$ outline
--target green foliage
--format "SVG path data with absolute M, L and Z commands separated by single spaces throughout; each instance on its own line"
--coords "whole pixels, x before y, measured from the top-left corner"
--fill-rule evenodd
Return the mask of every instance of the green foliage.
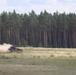
M 22 47 L 28 46 L 28 44 L 23 38 L 20 43 L 20 46 L 24 46 Z
M 37 47 L 38 46 L 43 47 L 41 46 L 46 47 L 68 47 L 73 48 L 71 47 L 76 47 L 76 40 L 75 42 L 76 34 L 76 14 L 72 13 L 66 14 L 65 12 L 63 13 L 56 12 L 52 14 L 47 12 L 46 9 L 43 13 L 42 11 L 38 16 L 33 10 L 28 14 L 24 13 L 25 14 L 20 14 L 16 13 L 15 9 L 11 14 L 11 12 L 7 13 L 8 12 L 2 12 L 0 15 L 0 43 L 10 43 L 17 46 L 33 46 Z

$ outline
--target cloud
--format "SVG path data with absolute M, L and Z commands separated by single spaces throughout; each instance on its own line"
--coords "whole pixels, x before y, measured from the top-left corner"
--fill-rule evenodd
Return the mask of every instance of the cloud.
M 13 11 L 15 9 L 17 13 L 28 13 L 32 11 L 30 10 L 34 10 L 38 15 L 41 11 L 47 10 L 50 14 L 51 13 L 58 11 L 61 13 L 63 12 L 70 13 L 68 12 L 73 12 L 74 13 L 75 12 L 76 14 L 75 6 L 76 8 L 76 0 L 3 0 L 1 1 L 0 2 L 0 12 L 4 11 L 4 10 L 8 12 L 11 11 Z
M 72 2 L 76 2 L 76 0 L 67 0 L 65 1 Z
M 28 3 L 31 1 L 29 0 L 23 0 L 23 2 Z
M 6 4 L 7 2 L 7 0 L 0 0 L 0 6 Z
M 44 4 L 37 4 L 39 5 L 35 4 L 34 4 L 28 7 L 28 10 L 31 11 L 32 9 L 36 11 L 36 13 L 40 13 L 38 12 L 46 10 L 50 13 L 52 13 L 58 11 L 61 13 L 66 12 L 67 13 L 72 12 L 76 12 L 75 9 L 76 4 L 75 6 L 75 4 L 66 2 L 67 3 L 63 2 L 65 3 L 61 2 L 57 1 L 59 0 L 48 0 L 44 2 L 46 3 Z
M 52 4 L 56 4 L 57 2 L 57 0 L 46 0 L 46 3 L 49 4 L 49 3 Z

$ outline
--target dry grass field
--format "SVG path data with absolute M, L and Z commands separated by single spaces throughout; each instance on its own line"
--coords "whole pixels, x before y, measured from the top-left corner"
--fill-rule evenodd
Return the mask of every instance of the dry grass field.
M 0 56 L 0 75 L 76 75 L 76 49 L 72 48 L 74 49 L 71 48 L 69 49 L 67 48 L 41 48 L 25 47 L 19 47 L 24 50 L 23 51 L 22 53 L 1 53 Z

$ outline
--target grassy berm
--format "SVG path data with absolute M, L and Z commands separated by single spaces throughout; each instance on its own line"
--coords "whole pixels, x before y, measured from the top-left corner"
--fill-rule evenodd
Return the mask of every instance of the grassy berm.
M 0 53 L 0 75 L 76 75 L 76 49 L 72 48 L 68 49 L 69 48 L 41 48 L 25 47 L 19 47 L 24 50 L 23 51 L 22 53 Z

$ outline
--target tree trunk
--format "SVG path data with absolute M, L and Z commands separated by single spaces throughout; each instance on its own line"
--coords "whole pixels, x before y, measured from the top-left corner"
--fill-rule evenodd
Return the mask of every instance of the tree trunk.
M 44 30 L 44 47 L 47 47 L 47 30 Z

